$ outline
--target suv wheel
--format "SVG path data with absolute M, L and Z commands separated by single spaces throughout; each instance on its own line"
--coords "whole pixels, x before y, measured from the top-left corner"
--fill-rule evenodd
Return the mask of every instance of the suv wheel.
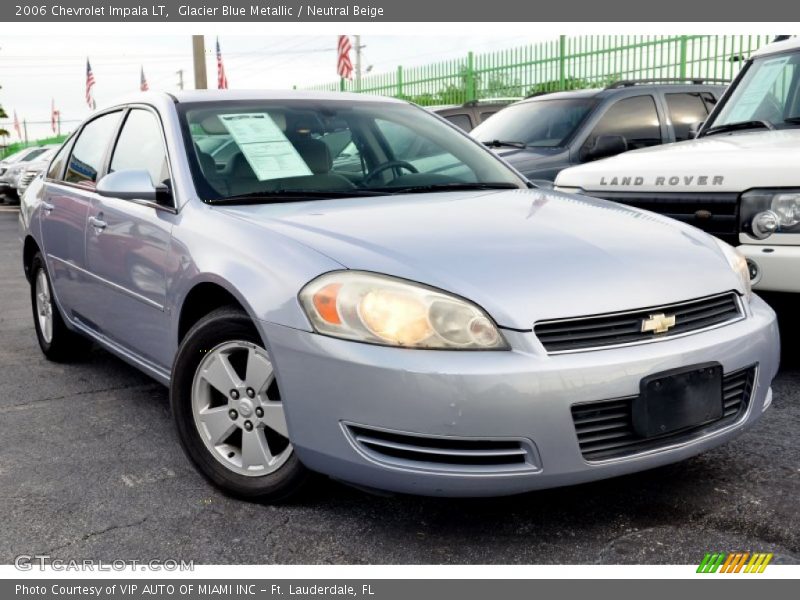
M 274 502 L 285 500 L 300 490 L 309 478 L 309 473 L 296 457 L 289 439 L 283 404 L 272 363 L 252 322 L 241 310 L 223 307 L 202 318 L 187 334 L 180 347 L 174 364 L 170 392 L 172 410 L 183 449 L 204 476 L 225 491 L 242 498 Z

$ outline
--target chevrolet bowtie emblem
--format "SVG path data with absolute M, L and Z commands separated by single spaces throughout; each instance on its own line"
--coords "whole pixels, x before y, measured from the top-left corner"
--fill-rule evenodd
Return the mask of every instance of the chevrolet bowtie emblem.
M 668 316 L 662 313 L 650 315 L 649 318 L 642 321 L 641 330 L 644 333 L 648 332 L 659 333 L 664 333 L 676 325 L 676 318 L 673 314 Z

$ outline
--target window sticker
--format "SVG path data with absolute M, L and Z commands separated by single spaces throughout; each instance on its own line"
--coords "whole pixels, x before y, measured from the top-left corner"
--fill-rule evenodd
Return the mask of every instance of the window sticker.
M 268 113 L 239 113 L 219 115 L 221 121 L 240 148 L 243 154 L 259 181 L 312 175 L 312 172 L 294 147 Z
M 783 72 L 784 67 L 791 57 L 787 56 L 768 60 L 762 63 L 757 72 L 737 100 L 735 106 L 726 120 L 727 123 L 736 123 L 751 120 L 761 104 L 770 92 L 771 89 Z

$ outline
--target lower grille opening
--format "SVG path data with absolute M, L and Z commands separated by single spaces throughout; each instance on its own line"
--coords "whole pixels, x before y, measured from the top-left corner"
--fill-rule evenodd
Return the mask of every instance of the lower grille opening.
M 366 454 L 377 461 L 388 462 L 400 466 L 424 468 L 431 470 L 449 470 L 491 472 L 499 471 L 538 470 L 537 462 L 531 445 L 523 440 L 499 440 L 458 438 L 425 436 L 380 430 L 356 425 L 346 425 L 352 441 Z
M 712 431 L 736 422 L 746 411 L 751 397 L 755 381 L 756 367 L 753 366 L 724 375 L 723 380 L 723 417 L 711 423 L 658 437 L 646 438 L 638 437 L 634 431 L 632 421 L 632 410 L 633 398 L 626 398 L 578 404 L 572 406 L 572 416 L 581 452 L 586 460 L 599 460 L 622 457 L 661 447 L 687 439 L 701 432 Z

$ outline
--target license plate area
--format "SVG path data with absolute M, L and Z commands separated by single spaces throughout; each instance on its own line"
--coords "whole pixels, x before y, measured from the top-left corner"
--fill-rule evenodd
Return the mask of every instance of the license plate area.
M 718 420 L 723 416 L 723 371 L 720 363 L 710 362 L 649 375 L 640 381 L 640 394 L 632 403 L 632 423 L 635 433 L 641 437 L 656 437 L 699 426 Z

